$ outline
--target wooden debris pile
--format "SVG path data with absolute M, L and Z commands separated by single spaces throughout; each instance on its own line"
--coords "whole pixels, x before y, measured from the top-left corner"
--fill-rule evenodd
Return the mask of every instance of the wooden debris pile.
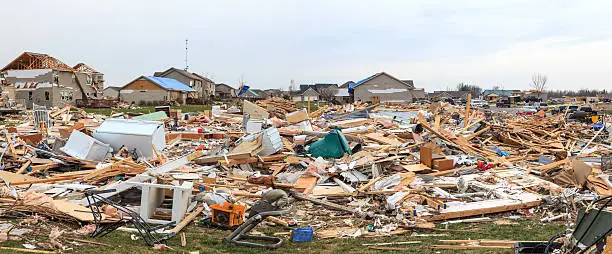
M 285 119 L 285 114 L 299 110 L 296 106 L 295 102 L 276 97 L 273 97 L 268 99 L 259 101 L 256 103 L 260 106 L 266 109 L 272 115 L 276 117 L 281 119 Z
M 62 121 L 43 130 L 30 123 L 10 130 L 0 125 L 2 149 L 0 178 L 5 184 L 0 206 L 25 214 L 40 214 L 50 218 L 87 223 L 93 221 L 84 198 L 85 189 L 110 190 L 104 195 L 139 213 L 147 222 L 174 221 L 177 226 L 170 231 L 176 233 L 202 215 L 213 204 L 226 202 L 250 208 L 271 188 L 284 190 L 291 195 L 295 211 L 269 220 L 284 229 L 296 220 L 301 225 L 312 225 L 318 238 L 375 237 L 404 234 L 414 230 L 434 230 L 439 223 L 464 223 L 485 216 L 508 216 L 547 221 L 575 219 L 579 209 L 598 197 L 612 194 L 607 161 L 612 150 L 607 133 L 594 130 L 592 124 L 567 121 L 562 114 L 542 113 L 531 115 L 510 114 L 498 109 L 484 109 L 439 102 L 428 104 L 353 104 L 324 106 L 309 114 L 290 101 L 272 97 L 256 103 L 245 102 L 244 110 L 250 118 L 221 109 L 206 113 L 201 122 L 179 116 L 177 121 L 158 122 L 165 134 L 164 144 L 159 146 L 152 139 L 151 157 L 141 156 L 151 144 L 134 149 L 132 136 L 111 152 L 101 149 L 107 156 L 97 161 L 69 156 L 61 151 L 68 133 L 77 130 L 93 138 L 99 123 L 105 121 L 105 117 L 88 115 L 89 122 L 69 117 L 70 107 L 52 110 L 51 117 Z M 448 242 L 433 246 L 439 249 L 509 248 L 511 241 L 477 240 Z M 108 221 L 118 218 L 116 213 L 110 213 Z M 397 247 L 369 246 L 381 250 Z M 115 130 L 137 134 L 138 130 Z M 129 113 L 118 117 L 129 118 Z

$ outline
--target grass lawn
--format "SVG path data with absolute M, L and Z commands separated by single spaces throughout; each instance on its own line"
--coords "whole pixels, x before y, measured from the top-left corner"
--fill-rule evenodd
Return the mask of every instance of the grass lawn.
M 89 113 L 105 115 L 110 116 L 112 111 L 116 112 L 127 113 L 129 112 L 134 113 L 143 113 L 145 114 L 155 112 L 155 106 L 143 106 L 136 109 L 119 109 L 101 108 L 103 109 L 85 108 L 84 110 Z M 204 110 L 210 110 L 212 106 L 208 105 L 185 105 L 183 106 L 177 106 L 179 107 L 172 106 L 171 109 L 181 109 L 182 113 L 191 112 L 200 112 Z
M 310 112 L 313 112 L 324 106 L 328 104 L 327 102 L 323 102 L 311 101 L 310 104 Z M 298 101 L 296 104 L 297 108 L 303 109 L 307 109 L 308 107 L 308 103 L 307 101 L 303 102 Z
M 446 250 L 433 250 L 429 246 L 435 244 L 442 244 L 437 240 L 446 239 L 459 239 L 463 240 L 470 239 L 474 240 L 482 239 L 529 241 L 546 241 L 552 236 L 564 230 L 564 224 L 546 224 L 542 225 L 536 221 L 521 221 L 515 225 L 497 225 L 490 223 L 457 224 L 449 226 L 450 231 L 437 231 L 417 232 L 423 234 L 439 234 L 444 233 L 448 236 L 437 236 L 417 237 L 410 236 L 412 232 L 402 235 L 389 237 L 344 239 L 317 240 L 307 243 L 293 243 L 286 241 L 281 248 L 270 252 L 281 253 L 372 253 L 376 252 L 395 253 L 391 251 L 383 251 L 368 249 L 363 243 L 411 241 L 421 241 L 421 244 L 396 245 L 384 247 L 394 247 L 409 248 L 409 251 L 404 251 L 400 253 L 514 253 L 511 249 Z M 173 238 L 166 244 L 177 251 L 167 251 L 171 253 L 187 253 L 195 251 L 202 253 L 258 253 L 269 252 L 263 249 L 233 246 L 223 243 L 222 239 L 231 232 L 193 224 L 184 229 L 186 236 L 187 243 L 186 247 L 180 247 L 180 235 Z M 105 236 L 92 239 L 84 235 L 80 238 L 108 244 L 112 246 L 96 246 L 85 244 L 73 247 L 75 253 L 152 253 L 157 251 L 146 245 L 142 240 L 132 241 L 129 233 L 116 231 Z M 14 241 L 9 241 L 1 244 L 2 246 L 22 248 L 22 242 Z M 271 235 L 272 230 L 281 231 L 274 228 L 260 229 L 261 231 Z M 70 246 L 69 240 L 61 242 L 66 246 Z M 0 253 L 15 253 L 10 251 L 0 250 Z M 43 235 L 41 241 L 47 240 Z

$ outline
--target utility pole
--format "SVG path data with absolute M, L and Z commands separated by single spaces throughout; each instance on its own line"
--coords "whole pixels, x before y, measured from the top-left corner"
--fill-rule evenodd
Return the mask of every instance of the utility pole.
M 188 39 L 185 39 L 185 69 L 183 70 L 188 71 L 189 66 L 188 65 Z

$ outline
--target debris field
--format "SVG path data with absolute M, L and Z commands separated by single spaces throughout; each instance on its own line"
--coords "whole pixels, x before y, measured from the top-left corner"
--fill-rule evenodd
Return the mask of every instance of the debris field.
M 323 106 L 317 110 L 300 109 L 291 101 L 273 98 L 256 102 L 244 101 L 237 105 L 220 104 L 202 112 L 184 112 L 166 107 L 158 107 L 153 113 L 135 116 L 130 114 L 94 115 L 72 105 L 61 108 L 38 108 L 19 115 L 3 115 L 0 127 L 0 178 L 1 182 L 0 216 L 12 220 L 0 225 L 0 240 L 22 239 L 26 241 L 34 235 L 48 235 L 48 241 L 24 244 L 22 251 L 70 251 L 70 243 L 80 239 L 81 244 L 98 244 L 95 239 L 115 230 L 132 232 L 136 243 L 158 249 L 172 249 L 165 240 L 182 236 L 181 231 L 190 224 L 223 229 L 226 243 L 256 247 L 278 248 L 287 240 L 296 242 L 338 238 L 381 237 L 439 229 L 449 224 L 524 219 L 573 223 L 579 211 L 598 198 L 612 195 L 610 178 L 612 145 L 609 134 L 590 123 L 568 121 L 564 112 L 541 112 L 531 115 L 518 115 L 505 112 L 439 102 L 424 104 L 375 104 L 359 103 Z M 488 239 L 472 239 L 463 241 L 442 241 L 433 249 L 513 248 L 514 241 Z M 36 228 L 39 221 L 57 221 L 72 229 Z M 282 232 L 269 237 L 260 232 L 264 227 L 274 227 Z M 271 243 L 247 243 L 246 239 L 254 236 Z M 371 244 L 364 248 L 386 250 L 380 245 Z M 415 244 L 419 242 L 405 242 L 388 245 Z

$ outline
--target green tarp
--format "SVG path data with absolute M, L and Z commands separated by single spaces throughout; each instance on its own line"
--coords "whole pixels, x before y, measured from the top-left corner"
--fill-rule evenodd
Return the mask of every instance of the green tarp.
M 162 120 L 168 118 L 168 117 L 164 111 L 156 111 L 158 112 L 151 113 L 133 117 L 131 119 L 135 120 L 150 121 L 155 121 Z
M 309 148 L 308 152 L 310 152 L 313 157 L 334 158 L 339 158 L 343 157 L 345 153 L 351 154 L 351 150 L 346 139 L 340 131 L 335 129 L 326 134 L 324 138 L 312 143 Z

